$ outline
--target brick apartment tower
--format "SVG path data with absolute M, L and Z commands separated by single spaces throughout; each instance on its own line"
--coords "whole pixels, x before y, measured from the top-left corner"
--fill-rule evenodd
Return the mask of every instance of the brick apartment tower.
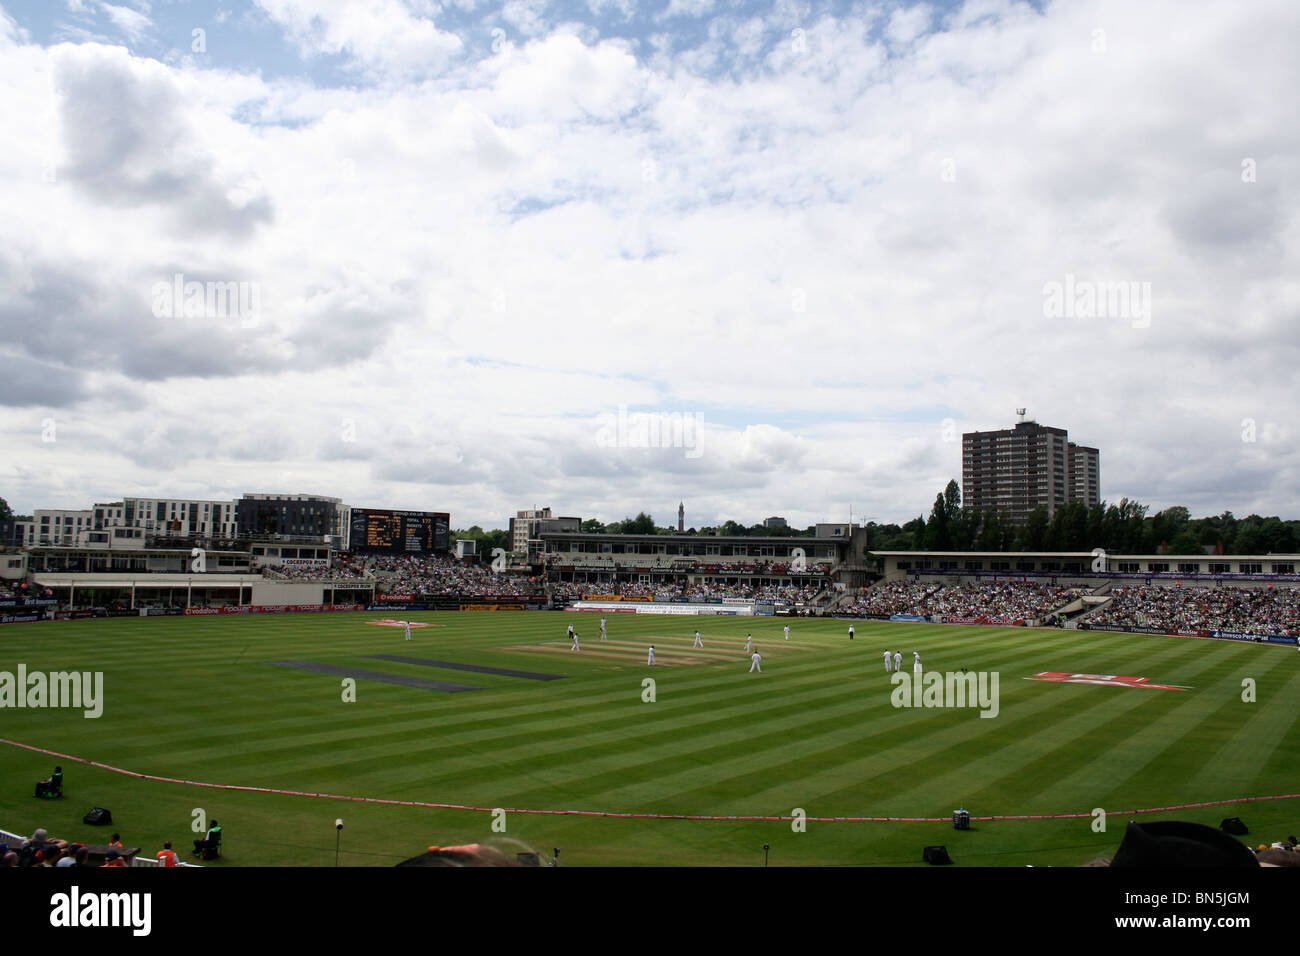
M 1069 442 L 1067 430 L 1023 420 L 1024 410 L 1018 410 L 1022 420 L 1011 429 L 963 433 L 962 482 L 963 505 L 982 511 L 999 511 L 1016 524 L 1024 523 L 1038 505 L 1046 505 L 1049 516 L 1068 501 L 1079 500 L 1089 506 L 1099 502 L 1099 450 Z

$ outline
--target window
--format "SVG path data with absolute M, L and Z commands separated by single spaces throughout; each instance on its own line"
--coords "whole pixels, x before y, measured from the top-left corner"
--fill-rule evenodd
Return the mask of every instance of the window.
M 1257 574 L 1262 573 L 1262 563 L 1252 563 L 1244 562 L 1239 565 L 1239 573 L 1246 574 Z
M 1230 565 L 1226 563 L 1212 563 L 1209 564 L 1209 572 L 1212 574 L 1225 574 L 1230 572 Z
M 1277 574 L 1286 574 L 1290 575 L 1295 573 L 1293 563 L 1274 563 L 1272 566 L 1272 573 Z
M 1178 571 L 1179 573 L 1188 574 L 1194 574 L 1199 573 L 1200 565 L 1197 563 L 1182 562 L 1177 565 Z
M 1148 562 L 1148 571 L 1156 573 L 1167 573 L 1170 569 L 1170 565 L 1165 562 Z

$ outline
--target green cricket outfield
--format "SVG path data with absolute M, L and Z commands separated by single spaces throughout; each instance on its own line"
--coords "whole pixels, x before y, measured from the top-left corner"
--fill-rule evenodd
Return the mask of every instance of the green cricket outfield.
M 858 621 L 853 642 L 841 620 L 609 614 L 609 641 L 599 641 L 598 614 L 390 612 L 111 619 L 0 627 L 0 673 L 102 672 L 102 715 L 88 719 L 79 708 L 0 708 L 0 828 L 98 843 L 107 833 L 81 822 L 90 806 L 107 806 L 124 841 L 153 855 L 166 839 L 187 850 L 194 820 L 218 819 L 226 837 L 220 866 L 334 865 L 337 817 L 346 822 L 338 845 L 340 865 L 388 867 L 431 846 L 493 841 L 504 848 L 561 849 L 560 865 L 762 865 L 767 843 L 772 866 L 920 865 L 923 846 L 944 843 L 957 866 L 1081 865 L 1113 853 L 1129 820 L 1180 819 L 1213 824 L 1238 815 L 1251 827 L 1246 843 L 1270 843 L 1300 829 L 1300 798 L 1270 800 L 1130 816 L 1121 811 L 1300 793 L 1300 656 L 1293 647 L 1159 636 Z M 883 661 L 883 650 L 901 651 L 909 678 L 916 650 L 926 671 L 998 675 L 996 717 L 973 706 L 901 707 Z M 1167 689 L 1030 680 L 1045 671 L 1142 677 Z M 32 786 L 60 762 L 66 774 L 62 800 L 36 800 Z M 435 625 L 411 630 L 372 624 L 386 616 Z M 949 821 L 960 805 L 973 815 L 971 830 L 955 831 Z M 747 633 L 762 656 L 762 674 L 750 672 Z M 985 820 L 980 817 L 1059 815 L 1061 819 Z M 934 819 L 831 822 L 835 817 Z M 570 650 L 569 623 L 579 630 L 581 651 Z

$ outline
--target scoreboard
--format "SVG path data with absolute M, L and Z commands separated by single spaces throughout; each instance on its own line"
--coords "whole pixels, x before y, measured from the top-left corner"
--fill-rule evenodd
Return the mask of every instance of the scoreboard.
M 352 508 L 351 512 L 350 551 L 389 554 L 427 554 L 447 551 L 449 546 L 449 513 L 440 513 Z

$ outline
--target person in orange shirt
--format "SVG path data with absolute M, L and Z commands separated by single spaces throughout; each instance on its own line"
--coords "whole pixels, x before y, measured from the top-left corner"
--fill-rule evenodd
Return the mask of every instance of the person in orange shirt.
M 127 867 L 127 863 L 120 855 L 117 850 L 113 849 L 108 852 L 106 862 L 102 865 L 105 867 Z
M 170 841 L 164 843 L 164 849 L 156 854 L 159 862 L 159 866 L 166 867 L 175 867 L 179 865 L 177 855 L 172 849 L 172 845 Z
M 116 848 L 123 848 L 123 843 L 122 845 L 120 834 L 116 833 L 113 833 L 108 844 L 109 847 Z

